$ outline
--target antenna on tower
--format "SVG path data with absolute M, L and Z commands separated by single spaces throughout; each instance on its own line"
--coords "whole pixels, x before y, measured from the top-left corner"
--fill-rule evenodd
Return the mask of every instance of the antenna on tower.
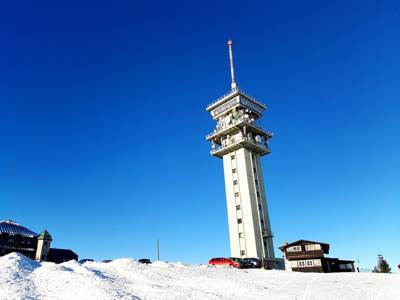
M 230 64 L 231 77 L 232 79 L 231 86 L 232 90 L 236 89 L 236 83 L 234 75 L 233 61 L 232 48 L 232 40 L 229 40 L 228 43 L 229 50 Z

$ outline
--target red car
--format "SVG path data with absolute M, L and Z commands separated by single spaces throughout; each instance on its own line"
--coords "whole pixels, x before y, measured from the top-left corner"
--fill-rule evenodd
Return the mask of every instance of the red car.
M 236 268 L 240 268 L 241 266 L 239 262 L 236 262 L 230 259 L 226 258 L 213 258 L 209 260 L 209 264 L 211 265 L 228 266 L 234 267 Z

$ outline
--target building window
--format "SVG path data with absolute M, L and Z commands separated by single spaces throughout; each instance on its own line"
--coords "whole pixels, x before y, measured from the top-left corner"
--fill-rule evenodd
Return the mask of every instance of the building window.
M 238 183 L 238 180 L 234 180 L 233 183 L 235 185 L 239 184 Z
M 236 168 L 234 168 L 233 170 L 232 168 L 232 173 L 236 173 Z
M 308 244 L 310 245 L 305 245 L 305 250 L 307 251 L 311 251 L 320 250 L 321 248 L 320 244 Z
M 239 234 L 239 238 L 245 237 L 244 236 L 242 232 L 241 231 Z
M 241 256 L 244 256 L 245 254 L 245 250 L 241 250 Z
M 241 206 L 240 208 L 240 205 L 236 205 L 236 210 L 240 210 Z
M 232 160 L 235 159 L 235 155 L 231 155 L 231 158 Z
M 259 210 L 262 210 L 262 206 L 263 205 L 259 204 L 258 205 Z
M 312 260 L 300 260 L 298 261 L 297 262 L 297 267 L 313 267 L 314 265 L 314 261 Z M 295 268 L 296 266 L 296 262 L 294 266 Z
M 257 190 L 257 198 L 259 199 L 260 198 L 260 194 Z
M 287 251 L 290 252 L 297 252 L 302 251 L 302 250 L 301 246 L 294 246 L 287 248 Z
M 264 224 L 264 221 L 261 217 L 260 223 L 261 221 L 261 224 Z
M 237 220 L 238 224 L 242 224 L 242 219 L 240 218 Z
M 259 180 L 255 179 L 255 184 L 258 185 L 258 181 Z
M 235 192 L 234 195 L 235 197 L 239 197 L 239 192 Z

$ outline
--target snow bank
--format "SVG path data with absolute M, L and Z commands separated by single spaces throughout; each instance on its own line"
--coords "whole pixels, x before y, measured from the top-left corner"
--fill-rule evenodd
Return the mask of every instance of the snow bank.
M 58 265 L 51 263 L 37 263 L 15 252 L 6 256 L 0 257 L 0 299 L 46 299 L 50 300 L 65 299 L 77 300 L 84 299 L 129 299 L 133 300 L 158 299 L 279 299 L 315 300 L 352 299 L 350 300 L 378 299 L 393 300 L 400 299 L 400 274 L 337 273 L 333 274 L 299 273 L 281 271 L 249 270 L 242 270 L 219 267 L 193 266 L 185 266 L 180 263 L 174 263 L 156 262 L 151 265 L 140 264 L 131 259 L 120 259 L 107 263 L 91 262 L 80 265 L 74 261 L 68 262 Z

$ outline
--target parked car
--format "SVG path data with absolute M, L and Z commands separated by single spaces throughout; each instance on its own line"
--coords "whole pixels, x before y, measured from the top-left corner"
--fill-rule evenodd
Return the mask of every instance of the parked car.
M 138 262 L 140 263 L 147 264 L 151 264 L 151 260 L 149 259 L 143 258 L 145 259 L 139 259 Z
M 84 264 L 86 262 L 94 262 L 94 260 L 92 259 L 81 259 L 81 261 L 80 259 L 78 263 L 80 264 Z
M 211 265 L 228 266 L 237 268 L 241 268 L 241 264 L 240 263 L 235 261 L 228 258 L 213 258 L 209 260 L 209 264 Z
M 235 257 L 230 257 L 230 259 L 238 263 L 239 263 L 241 268 L 253 268 L 253 264 L 250 264 L 252 263 L 246 261 L 243 259 Z
M 260 268 L 262 267 L 262 263 L 261 259 L 257 258 L 245 258 L 241 259 L 248 263 L 252 264 L 253 268 Z
M 110 259 L 107 259 L 102 261 L 104 263 L 108 263 L 114 261 Z

